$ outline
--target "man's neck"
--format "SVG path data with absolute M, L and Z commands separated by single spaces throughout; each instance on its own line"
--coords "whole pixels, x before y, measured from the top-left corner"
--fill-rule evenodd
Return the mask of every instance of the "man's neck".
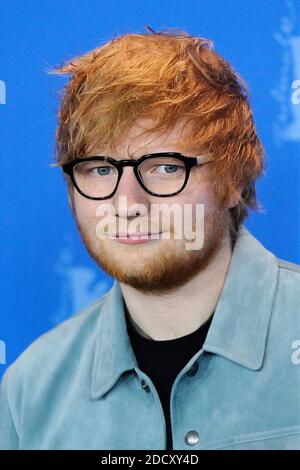
M 130 315 L 128 310 L 127 307 L 126 302 L 125 304 L 125 309 L 128 316 L 130 322 L 133 327 L 138 334 L 143 337 L 147 339 L 153 340 L 153 338 L 152 338 L 144 332 L 134 320 L 132 316 Z
M 232 253 L 232 247 L 229 235 L 224 240 L 218 252 L 209 265 L 201 272 L 190 281 L 175 292 L 163 296 L 147 295 L 126 284 L 120 283 L 121 288 L 125 303 L 131 320 L 134 326 L 144 337 L 156 340 L 169 340 L 178 338 L 189 334 L 198 329 L 211 316 L 215 309 L 222 291 L 230 261 Z

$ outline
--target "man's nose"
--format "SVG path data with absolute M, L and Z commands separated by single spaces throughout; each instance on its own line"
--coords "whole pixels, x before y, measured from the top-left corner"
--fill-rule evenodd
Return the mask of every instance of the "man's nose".
M 127 166 L 123 168 L 123 172 L 116 192 L 112 198 L 112 202 L 116 209 L 117 214 L 121 217 L 126 217 L 145 216 L 149 208 L 149 199 L 150 195 L 142 188 L 135 175 L 132 167 Z

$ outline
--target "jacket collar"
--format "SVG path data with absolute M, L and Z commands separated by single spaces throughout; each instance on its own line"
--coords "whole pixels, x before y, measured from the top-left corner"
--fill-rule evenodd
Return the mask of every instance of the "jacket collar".
M 125 371 L 131 370 L 138 365 L 127 332 L 127 328 L 124 310 L 123 299 L 122 293 L 119 282 L 115 279 L 113 285 L 109 291 L 103 298 L 102 310 L 99 315 L 99 323 L 97 326 L 96 343 L 92 375 L 91 396 L 95 399 L 102 396 L 106 392 L 111 389 L 118 379 Z
M 219 355 L 252 370 L 258 370 L 262 365 L 266 344 L 269 323 L 276 290 L 278 274 L 278 267 L 277 258 L 260 243 L 248 230 L 245 226 L 241 225 L 236 240 L 223 288 L 203 347 L 205 351 Z M 127 331 L 122 292 L 119 283 L 115 278 L 112 288 L 103 297 L 102 309 L 99 315 L 96 338 L 94 359 L 92 373 L 91 396 L 95 399 L 100 397 L 112 388 L 122 374 L 137 367 L 137 363 Z
M 261 369 L 265 350 L 269 324 L 278 281 L 278 261 L 274 254 L 266 249 L 248 230 L 243 224 L 240 228 L 238 237 L 236 241 L 223 288 L 203 348 L 205 350 L 225 357 L 241 365 L 253 370 Z

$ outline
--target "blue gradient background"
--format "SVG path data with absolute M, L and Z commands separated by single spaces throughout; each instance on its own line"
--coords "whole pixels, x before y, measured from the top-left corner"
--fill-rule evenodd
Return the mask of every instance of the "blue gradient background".
M 300 2 L 296 0 L 257 0 L 250 2 L 243 0 L 204 0 L 192 1 L 180 0 L 140 1 L 64 0 L 57 2 L 46 0 L 34 1 L 2 0 L 0 4 L 0 79 L 6 83 L 6 102 L 0 105 L 1 191 L 1 307 L 0 328 L 0 377 L 8 365 L 38 336 L 81 309 L 108 290 L 112 284 L 112 279 L 102 272 L 90 258 L 81 242 L 68 205 L 67 194 L 60 171 L 49 166 L 53 159 L 55 133 L 58 102 L 56 94 L 66 82 L 66 78 L 46 74 L 47 69 L 67 59 L 99 46 L 116 35 L 133 32 L 145 33 L 145 23 L 157 30 L 168 27 L 178 27 L 191 34 L 211 38 L 217 51 L 222 54 L 245 79 L 250 87 L 253 110 L 258 132 L 266 149 L 267 157 L 266 176 L 257 182 L 258 198 L 265 208 L 265 214 L 252 214 L 245 224 L 263 244 L 281 258 L 300 264 L 300 105 L 292 104 L 292 82 L 300 79 Z

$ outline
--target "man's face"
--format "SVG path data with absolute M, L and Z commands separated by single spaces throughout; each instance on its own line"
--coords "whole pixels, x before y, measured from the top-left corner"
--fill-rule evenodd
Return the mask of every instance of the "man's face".
M 122 283 L 127 284 L 145 293 L 160 294 L 170 292 L 185 284 L 209 265 L 229 233 L 228 211 L 221 208 L 214 196 L 209 180 L 210 163 L 192 167 L 188 183 L 181 193 L 168 197 L 159 197 L 148 194 L 140 185 L 135 176 L 132 167 L 125 167 L 117 190 L 113 197 L 105 200 L 91 200 L 82 196 L 74 188 L 74 216 L 83 241 L 90 255 L 102 269 Z M 118 160 L 132 158 L 136 159 L 145 154 L 161 152 L 181 152 L 191 156 L 196 155 L 184 152 L 169 141 L 182 135 L 182 121 L 166 134 L 135 137 L 142 131 L 138 124 L 132 128 L 130 133 L 118 143 L 116 155 L 96 148 L 87 156 L 106 155 Z M 111 238 L 108 230 L 105 239 L 98 237 L 96 229 L 101 218 L 97 212 L 102 204 L 110 204 L 114 210 L 117 234 L 120 222 L 130 224 L 141 221 L 144 228 L 146 221 L 154 234 L 161 231 L 165 233 L 166 238 L 150 239 L 141 243 L 124 243 L 115 238 Z M 160 219 L 158 224 L 151 219 L 151 208 L 153 204 L 179 205 L 183 216 L 186 205 L 192 208 L 193 220 L 193 229 L 204 230 L 204 243 L 201 249 L 187 249 L 187 240 L 184 236 L 184 225 L 182 231 L 184 237 L 177 239 L 174 235 L 174 218 Z M 204 226 L 200 219 L 196 226 L 196 204 L 204 204 Z M 143 209 L 138 216 L 134 210 L 133 204 L 142 204 Z M 138 229 L 133 231 L 145 233 L 144 229 Z M 185 223 L 183 218 L 180 223 Z M 123 201 L 126 200 L 126 208 Z

